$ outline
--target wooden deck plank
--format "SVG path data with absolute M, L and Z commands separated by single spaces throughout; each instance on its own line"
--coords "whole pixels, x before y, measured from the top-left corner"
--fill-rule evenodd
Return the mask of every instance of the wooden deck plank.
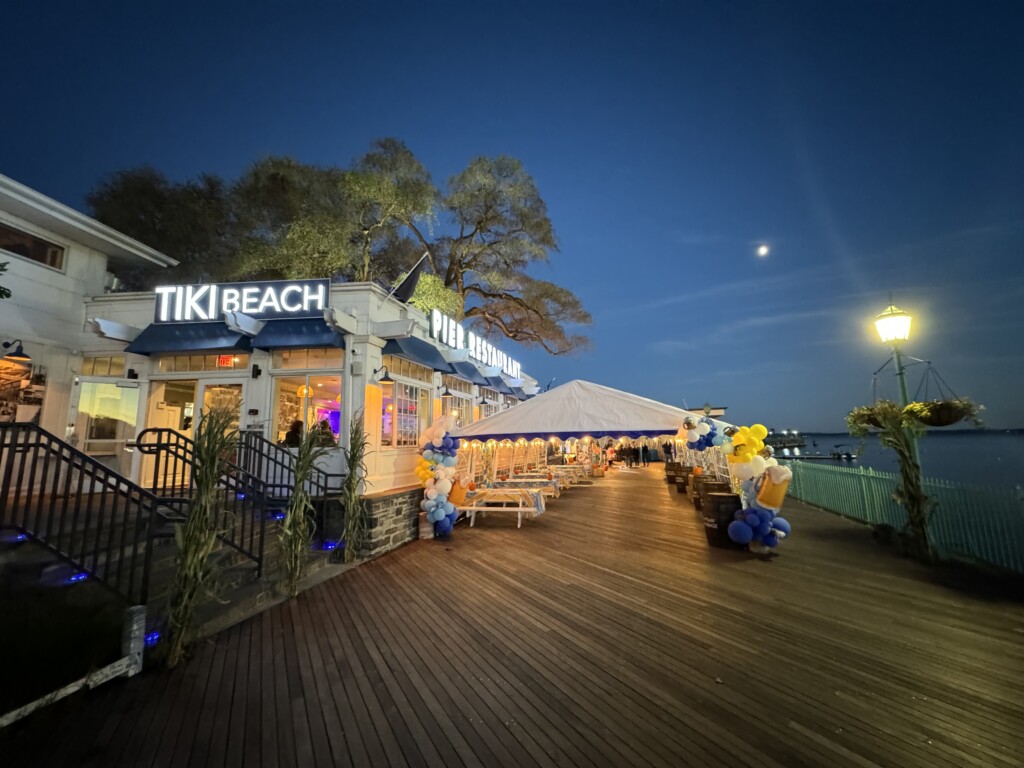
M 866 528 L 790 501 L 784 510 L 795 530 L 770 563 L 737 551 L 709 549 L 689 498 L 666 486 L 659 465 L 611 475 L 550 500 L 547 513 L 520 530 L 509 516 L 492 516 L 485 527 L 458 526 L 450 542 L 420 541 L 350 571 L 200 647 L 184 667 L 112 684 L 75 696 L 0 732 L 0 748 L 17 766 L 45 756 L 47 766 L 131 764 L 133 758 L 147 765 L 619 765 L 899 766 L 1012 768 L 1024 764 L 1024 604 L 1018 594 L 987 592 L 947 571 L 925 569 L 875 546 Z M 63 741 L 37 749 L 56 728 Z

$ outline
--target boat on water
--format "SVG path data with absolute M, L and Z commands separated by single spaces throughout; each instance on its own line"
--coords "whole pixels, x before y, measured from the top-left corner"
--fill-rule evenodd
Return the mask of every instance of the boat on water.
M 831 448 L 819 449 L 817 439 L 812 439 L 811 450 L 807 450 L 806 438 L 797 430 L 784 429 L 780 431 L 770 429 L 769 434 L 764 441 L 766 445 L 770 445 L 774 449 L 776 457 L 784 459 L 798 459 L 812 461 L 857 461 L 857 455 L 848 444 L 843 443 L 833 444 Z
M 804 448 L 806 444 L 803 436 L 796 430 L 784 429 L 780 431 L 773 429 L 769 429 L 769 434 L 763 441 L 766 445 L 770 445 L 777 452 L 781 449 L 787 449 Z

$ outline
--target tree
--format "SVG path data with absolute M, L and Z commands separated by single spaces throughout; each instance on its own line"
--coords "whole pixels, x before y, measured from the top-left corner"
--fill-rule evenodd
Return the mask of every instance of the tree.
M 432 213 L 436 192 L 431 182 L 429 174 L 403 143 L 394 139 L 382 139 L 375 142 L 373 150 L 361 158 L 354 169 L 345 173 L 343 187 L 346 198 L 355 216 L 355 241 L 359 258 L 354 279 L 365 282 L 376 276 L 375 262 L 380 265 L 385 258 L 374 259 L 375 249 L 381 257 L 387 252 L 387 245 L 398 246 L 403 240 L 395 230 L 397 225 L 424 222 Z
M 4 286 L 0 285 L 0 300 L 10 298 L 12 294 L 10 290 Z M 8 268 L 8 263 L 0 263 L 0 275 L 6 272 Z
M 464 298 L 464 317 L 474 319 L 487 336 L 503 335 L 526 346 L 540 346 L 552 354 L 563 354 L 583 347 L 589 342 L 585 336 L 568 332 L 567 326 L 587 324 L 592 320 L 577 297 L 567 289 L 531 276 L 525 270 L 534 263 L 547 262 L 551 251 L 557 251 L 557 243 L 545 204 L 532 180 L 519 161 L 509 157 L 483 158 L 474 159 L 464 171 L 452 178 L 440 206 L 451 222 L 452 233 L 431 241 L 414 220 L 404 222 L 428 251 L 432 268 L 448 287 Z
M 280 278 L 347 277 L 352 271 L 353 259 L 351 243 L 354 233 L 353 223 L 342 188 L 344 172 L 336 167 L 319 168 L 285 157 L 267 157 L 252 165 L 232 188 L 231 195 L 237 251 L 232 273 L 236 277 L 269 279 Z
M 160 172 L 148 166 L 116 172 L 102 180 L 85 198 L 94 218 L 179 261 L 179 266 L 165 269 L 154 265 L 118 270 L 117 274 L 129 289 L 151 288 L 158 283 L 188 283 L 220 279 L 226 276 L 229 263 L 235 251 L 230 231 L 231 209 L 227 186 L 221 178 L 211 174 L 203 174 L 197 179 L 178 184 L 170 181 Z

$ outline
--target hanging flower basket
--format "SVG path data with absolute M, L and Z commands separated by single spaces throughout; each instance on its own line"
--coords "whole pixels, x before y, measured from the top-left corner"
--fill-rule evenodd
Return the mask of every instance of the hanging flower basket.
M 982 407 L 966 399 L 947 399 L 911 403 L 903 410 L 906 415 L 927 426 L 934 427 L 944 427 L 963 421 L 970 421 L 977 425 L 981 423 L 978 415 Z

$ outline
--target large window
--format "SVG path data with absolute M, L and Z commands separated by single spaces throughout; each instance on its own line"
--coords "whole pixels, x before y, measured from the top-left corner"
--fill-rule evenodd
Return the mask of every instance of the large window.
M 25 258 L 58 270 L 64 270 L 64 248 L 60 246 L 0 223 L 0 250 Z
M 480 406 L 481 418 L 485 418 L 489 416 L 493 415 L 501 410 L 500 394 L 496 390 L 485 388 L 481 388 L 480 392 L 481 396 L 481 404 Z
M 341 395 L 343 354 L 341 349 L 332 347 L 274 351 L 272 361 L 274 388 L 274 405 L 271 437 L 281 445 L 294 448 L 308 430 L 315 430 L 320 444 L 327 446 L 337 445 L 341 429 L 342 399 Z M 329 372 L 323 369 L 335 369 L 340 372 Z
M 87 376 L 100 376 L 123 377 L 125 374 L 125 355 L 107 355 L 101 356 L 84 357 L 82 364 L 82 375 Z
M 385 384 L 382 401 L 381 440 L 381 447 L 393 447 L 416 446 L 420 434 L 428 424 L 430 405 L 430 389 L 409 384 L 396 382 L 392 384 Z
M 446 375 L 443 378 L 442 387 L 447 389 L 453 396 L 441 398 L 441 415 L 446 416 L 451 415 L 455 421 L 455 428 L 460 428 L 473 422 L 473 401 L 472 384 L 454 376 Z
M 381 447 L 417 446 L 420 433 L 429 425 L 432 393 L 433 371 L 429 368 L 393 355 L 383 355 L 383 364 L 395 382 L 382 385 L 383 389 L 381 426 Z
M 224 354 L 201 354 L 165 356 L 159 359 L 158 370 L 163 373 L 176 373 L 189 372 L 242 370 L 249 367 L 249 355 L 242 353 L 226 353 Z

